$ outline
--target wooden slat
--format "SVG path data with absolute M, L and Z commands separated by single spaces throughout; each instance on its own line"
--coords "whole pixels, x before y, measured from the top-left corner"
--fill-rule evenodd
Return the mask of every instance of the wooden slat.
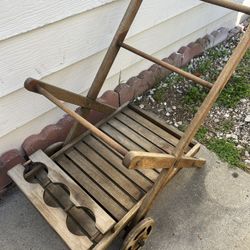
M 68 157 L 76 164 L 91 178 L 112 197 L 118 202 L 125 208 L 128 210 L 134 205 L 134 203 L 131 197 L 125 193 L 123 191 L 101 172 L 97 169 L 89 161 L 84 158 L 82 154 L 75 150 L 72 149 L 65 152 Z
M 87 145 L 82 142 L 78 142 L 75 146 L 82 154 L 100 170 L 105 174 L 114 182 L 120 186 L 123 190 L 131 195 L 135 200 L 139 200 L 142 196 L 142 192 L 130 181 L 108 162 L 97 153 L 91 148 Z
M 89 240 L 87 236 L 78 236 L 71 233 L 68 229 L 66 225 L 66 220 L 67 214 L 60 208 L 54 208 L 46 205 L 43 199 L 44 189 L 38 184 L 32 184 L 27 182 L 23 177 L 25 168 L 21 165 L 18 165 L 10 170 L 9 170 L 8 174 L 17 185 L 31 202 L 38 210 L 50 225 L 61 237 L 69 247 L 70 249 L 74 250 L 85 249 L 89 249 L 93 243 Z
M 111 150 L 108 146 L 103 143 L 102 143 L 97 139 L 92 136 L 86 136 L 88 137 L 84 138 L 84 142 L 87 144 L 99 153 L 104 158 L 109 162 L 123 174 L 132 181 L 145 191 L 148 191 L 152 185 L 152 184 L 148 179 L 144 177 L 136 171 L 130 170 L 123 166 L 121 158 Z
M 126 213 L 125 209 L 124 209 L 115 201 L 101 188 L 82 171 L 69 159 L 63 154 L 58 156 L 55 160 L 72 178 L 76 180 L 77 183 L 81 186 L 100 204 L 110 213 L 111 216 L 117 220 L 120 220 Z
M 138 124 L 134 124 L 135 129 L 140 133 L 135 132 L 129 127 L 134 125 L 132 124 L 128 126 L 120 122 L 120 121 L 116 119 L 112 119 L 107 123 L 109 124 L 120 132 L 138 145 L 140 145 L 142 151 L 155 152 L 163 152 L 163 150 L 158 147 L 149 140 L 146 139 L 147 130 L 144 130 L 144 128 Z M 164 151 L 169 152 L 173 150 L 173 149 L 169 147 L 170 145 L 165 143 L 165 141 L 162 141 L 162 146 L 166 146 L 165 150 Z M 158 141 L 158 138 L 155 138 L 151 137 L 152 141 Z M 153 169 L 158 173 L 161 171 L 158 169 Z M 141 168 L 140 171 L 142 170 Z
M 121 113 L 117 115 L 116 118 L 117 119 L 128 126 L 130 128 L 134 130 L 134 131 L 142 136 L 152 143 L 154 145 L 158 147 L 158 152 L 162 152 L 163 150 L 168 153 L 171 153 L 173 150 L 173 145 L 172 145 L 167 141 L 163 139 L 159 136 L 154 133 L 150 130 L 135 121 L 129 117 Z
M 132 119 L 139 123 L 143 126 L 147 128 L 151 131 L 170 143 L 175 146 L 178 142 L 179 141 L 178 138 L 177 138 L 165 130 L 156 125 L 152 122 L 149 120 L 138 114 L 134 111 L 131 109 L 127 108 L 121 111 Z
M 121 122 L 120 121 L 115 119 L 111 119 L 108 123 L 109 124 L 120 132 L 126 136 L 132 141 L 139 145 L 142 148 L 147 151 L 154 152 L 162 152 L 158 147 L 151 143 L 144 137 L 137 133 Z
M 121 144 L 129 150 L 138 151 L 143 151 L 143 149 L 137 144 L 130 140 L 129 139 L 129 138 L 125 136 L 121 133 L 109 125 L 108 124 L 104 124 L 100 129 L 106 133 L 111 137 Z M 151 170 L 140 170 L 140 172 L 153 182 L 157 179 L 158 175 L 155 171 Z
M 179 140 L 183 135 L 183 134 L 185 134 L 176 128 L 166 123 L 167 122 L 159 118 L 156 114 L 142 110 L 136 106 L 134 105 L 129 105 L 129 107 L 128 108 L 132 110 L 138 115 L 142 116 L 143 117 L 147 120 L 153 123 L 157 126 L 169 133 L 171 134 Z M 190 144 L 190 146 L 194 146 L 197 142 L 194 140 L 192 140 Z
M 144 169 L 153 168 L 171 168 L 171 166 L 175 163 L 176 159 L 173 155 L 167 154 L 158 153 L 142 152 L 130 151 L 125 157 L 123 161 L 124 165 L 131 169 L 135 169 L 146 168 Z M 201 167 L 207 162 L 203 159 L 199 159 L 192 157 L 188 157 L 184 156 L 180 159 L 180 163 L 178 165 L 179 168 L 184 168 Z
M 34 162 L 41 162 L 45 164 L 48 169 L 48 176 L 50 180 L 54 183 L 61 183 L 67 186 L 67 187 L 70 192 L 70 199 L 74 204 L 75 206 L 80 207 L 85 207 L 91 210 L 95 216 L 96 226 L 102 233 L 106 232 L 116 223 L 97 203 L 85 192 L 67 175 L 58 167 L 59 166 L 40 150 L 29 157 Z

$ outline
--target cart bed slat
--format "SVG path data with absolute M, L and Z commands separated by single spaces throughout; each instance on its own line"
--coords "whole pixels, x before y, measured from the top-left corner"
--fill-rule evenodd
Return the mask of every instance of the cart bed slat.
M 64 155 L 60 155 L 56 160 L 57 163 L 74 179 L 75 179 L 77 183 L 101 204 L 105 209 L 111 213 L 113 217 L 117 220 L 121 219 L 126 213 L 126 210 L 122 208 L 119 204 L 112 199 L 111 199 L 109 195 L 91 179 L 82 171 L 68 158 Z
M 127 178 L 123 175 L 120 172 L 104 159 L 96 152 L 86 144 L 82 142 L 79 142 L 75 147 L 90 161 L 101 171 L 107 176 L 115 183 L 131 196 L 136 200 L 138 200 L 141 198 L 142 194 L 138 187 L 137 187 Z
M 86 143 L 94 149 L 96 149 L 100 154 L 123 174 L 126 176 L 136 184 L 142 189 L 145 191 L 148 191 L 152 185 L 152 183 L 145 177 L 136 171 L 132 171 L 128 169 L 122 164 L 121 159 L 117 154 L 106 145 L 102 143 L 97 139 L 92 136 L 88 136 L 87 138 L 86 136 L 85 143 Z
M 108 178 L 100 171 L 97 169 L 78 152 L 79 151 L 73 150 L 67 150 L 66 155 L 92 179 L 99 185 L 108 193 L 127 210 L 129 210 L 134 204 L 132 199 L 126 194 Z

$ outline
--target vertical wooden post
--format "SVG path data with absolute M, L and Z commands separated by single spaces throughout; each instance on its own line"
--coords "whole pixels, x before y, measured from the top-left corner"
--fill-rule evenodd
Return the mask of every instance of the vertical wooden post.
M 219 96 L 219 95 L 231 77 L 240 61 L 243 57 L 250 45 L 250 24 L 246 32 L 222 71 L 202 104 L 189 126 L 177 145 L 173 153 L 176 157 L 176 161 L 170 169 L 162 169 L 161 173 L 157 179 L 151 190 L 147 193 L 145 198 L 132 224 L 133 226 L 144 217 L 147 213 L 151 207 L 153 202 L 161 190 L 164 186 L 179 169 L 178 167 L 179 161 L 183 154 L 185 149 L 189 144 L 195 135 L 207 116 L 213 105 Z
M 124 41 L 129 30 L 140 7 L 143 0 L 131 0 L 129 5 L 123 18 L 117 30 L 109 48 L 98 71 L 92 84 L 87 95 L 88 98 L 95 100 L 97 97 L 111 68 L 118 53 L 120 49 L 120 44 Z M 76 121 L 66 139 L 64 144 L 66 144 L 77 136 L 81 127 L 81 125 Z M 82 108 L 80 115 L 85 117 L 89 114 L 90 110 Z

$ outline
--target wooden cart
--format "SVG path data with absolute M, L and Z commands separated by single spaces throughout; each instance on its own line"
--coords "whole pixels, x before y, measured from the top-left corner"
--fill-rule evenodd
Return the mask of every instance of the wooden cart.
M 205 163 L 204 159 L 195 158 L 200 145 L 193 140 L 194 136 L 248 48 L 250 44 L 250 27 L 248 29 L 215 83 L 208 82 L 147 54 L 124 43 L 125 38 L 143 0 L 131 0 L 124 17 L 117 31 L 100 68 L 86 97 L 53 86 L 37 80 L 31 79 L 26 80 L 25 87 L 29 90 L 43 95 L 75 119 L 75 123 L 67 138 L 63 148 L 50 157 L 40 150 L 30 156 L 30 160 L 23 165 L 17 165 L 7 173 L 24 193 L 27 197 L 71 249 L 105 249 L 124 228 L 127 233 L 122 249 L 132 250 L 141 248 L 151 232 L 154 222 L 152 218 L 146 218 L 147 213 L 157 195 L 161 190 L 175 175 L 181 168 L 202 167 Z M 121 47 L 126 49 L 211 89 L 187 130 L 184 134 L 152 115 L 148 114 L 134 106 L 128 104 L 116 110 L 111 106 L 99 103 L 96 98 Z M 207 2 L 250 14 L 250 8 L 230 1 L 211 0 Z M 91 109 L 107 113 L 107 118 L 95 126 L 85 120 Z M 66 107 L 60 100 L 80 106 L 82 111 L 78 114 Z M 88 131 L 78 137 L 81 126 L 87 127 Z

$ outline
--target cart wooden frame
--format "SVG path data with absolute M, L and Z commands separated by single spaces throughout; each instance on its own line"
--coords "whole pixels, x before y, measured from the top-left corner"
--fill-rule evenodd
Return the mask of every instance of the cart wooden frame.
M 23 165 L 17 165 L 8 172 L 9 175 L 48 222 L 62 238 L 71 249 L 106 249 L 110 244 L 124 228 L 129 229 L 137 226 L 145 218 L 155 199 L 159 193 L 180 169 L 193 167 L 200 168 L 205 164 L 205 160 L 194 157 L 201 146 L 193 140 L 196 133 L 208 114 L 212 106 L 225 86 L 250 45 L 250 26 L 247 30 L 222 71 L 215 83 L 211 83 L 145 53 L 125 43 L 124 41 L 131 25 L 142 3 L 142 0 L 131 0 L 124 16 L 86 97 L 68 91 L 31 78 L 27 79 L 25 83 L 26 89 L 43 95 L 75 119 L 75 123 L 66 140 L 63 148 L 50 157 L 45 154 L 41 150 L 30 156 L 30 160 Z M 96 99 L 118 53 L 121 48 L 125 49 L 162 66 L 210 89 L 208 94 L 191 123 L 184 134 L 153 116 L 146 113 L 132 105 L 127 104 L 117 110 L 112 106 L 101 103 Z M 206 2 L 250 14 L 250 8 L 240 4 L 224 0 L 210 0 Z M 90 110 L 106 113 L 108 117 L 95 126 L 86 120 Z M 71 103 L 81 107 L 80 113 L 72 112 L 62 101 Z M 89 130 L 84 135 L 79 135 L 82 125 Z

